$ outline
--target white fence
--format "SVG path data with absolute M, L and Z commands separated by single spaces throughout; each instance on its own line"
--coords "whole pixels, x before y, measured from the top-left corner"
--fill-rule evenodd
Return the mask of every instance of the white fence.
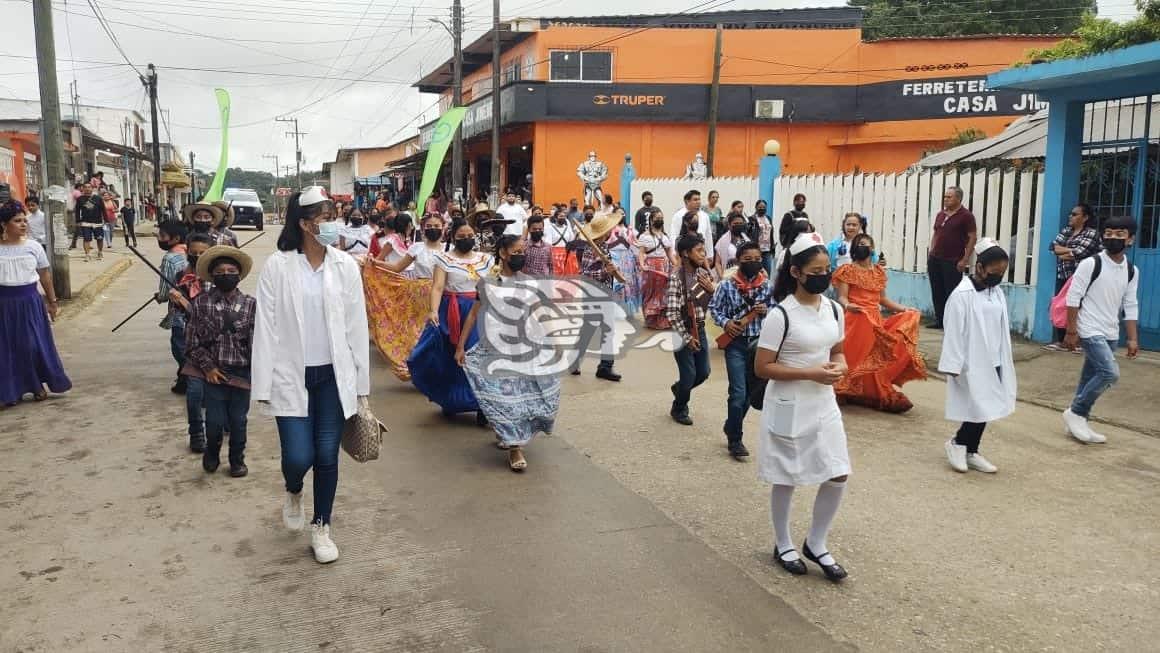
M 964 192 L 964 203 L 977 218 L 979 236 L 994 238 L 1012 255 L 1009 282 L 1031 286 L 1036 278 L 1037 264 L 1035 232 L 1042 204 L 1043 172 L 977 168 L 958 169 L 886 174 L 782 176 L 775 183 L 775 206 L 768 211 L 776 226 L 783 214 L 792 208 L 792 197 L 799 192 L 807 197 L 806 211 L 815 227 L 827 240 L 839 234 L 843 215 L 855 211 L 869 218 L 869 230 L 891 269 L 925 274 L 934 217 L 940 209 L 945 188 L 958 185 Z M 757 197 L 757 179 L 752 177 L 730 177 L 695 181 L 683 179 L 638 179 L 633 181 L 634 207 L 644 189 L 653 192 L 655 203 L 668 214 L 683 206 L 683 195 L 690 189 L 699 189 L 705 199 L 711 189 L 719 191 L 722 210 L 727 213 L 732 200 L 744 201 L 746 213 L 751 213 Z

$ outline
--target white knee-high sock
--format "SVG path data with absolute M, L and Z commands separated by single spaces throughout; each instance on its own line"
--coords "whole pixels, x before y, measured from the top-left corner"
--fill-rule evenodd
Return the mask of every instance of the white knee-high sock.
M 819 487 L 813 508 L 812 521 L 807 540 L 810 550 L 816 555 L 820 556 L 819 561 L 825 565 L 834 565 L 834 559 L 829 555 L 826 541 L 828 533 L 839 509 L 846 486 L 845 482 L 826 481 Z
M 794 548 L 790 531 L 790 514 L 792 498 L 794 493 L 794 486 L 780 485 L 773 485 L 771 492 L 771 519 L 773 524 L 776 546 L 776 552 L 789 550 Z M 796 551 L 783 556 L 783 560 L 792 561 L 801 559 Z

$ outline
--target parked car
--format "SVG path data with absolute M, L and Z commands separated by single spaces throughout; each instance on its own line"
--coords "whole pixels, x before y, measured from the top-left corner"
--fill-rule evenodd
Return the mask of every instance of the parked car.
M 263 207 L 256 192 L 251 189 L 230 188 L 225 190 L 223 194 L 224 201 L 229 202 L 234 213 L 234 226 L 253 226 L 259 231 L 263 230 L 265 221 Z

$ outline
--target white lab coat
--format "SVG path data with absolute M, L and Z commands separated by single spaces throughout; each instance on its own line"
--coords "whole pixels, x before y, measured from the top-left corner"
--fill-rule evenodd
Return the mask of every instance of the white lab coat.
M 947 380 L 946 420 L 956 422 L 987 423 L 1010 415 L 1015 409 L 1017 384 L 1012 352 L 1009 321 L 1005 296 L 1000 288 L 978 291 L 969 277 L 965 277 L 948 299 L 944 314 L 944 331 L 943 346 L 938 368 L 944 374 L 957 374 Z
M 270 256 L 261 271 L 256 297 L 257 303 L 252 366 L 252 398 L 269 402 L 269 411 L 273 416 L 308 417 L 308 395 L 305 384 L 305 341 L 302 336 L 303 310 L 299 253 L 279 251 Z M 323 264 L 323 290 L 334 372 L 344 414 L 348 418 L 357 412 L 357 397 L 369 395 L 369 341 L 366 308 L 360 269 L 353 257 L 328 246 Z

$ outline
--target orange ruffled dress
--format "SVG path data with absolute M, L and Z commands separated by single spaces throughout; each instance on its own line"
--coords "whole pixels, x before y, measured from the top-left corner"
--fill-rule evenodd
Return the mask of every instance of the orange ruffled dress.
M 886 271 L 878 265 L 867 268 L 848 263 L 834 272 L 833 281 L 848 284 L 848 302 L 861 308 L 862 313 L 846 312 L 844 349 L 849 371 L 834 387 L 839 398 L 847 402 L 893 413 L 904 413 L 913 406 L 907 397 L 895 388 L 913 380 L 925 379 L 927 375 L 924 359 L 917 348 L 920 312 L 906 311 L 883 320 L 879 302 L 887 283 Z

